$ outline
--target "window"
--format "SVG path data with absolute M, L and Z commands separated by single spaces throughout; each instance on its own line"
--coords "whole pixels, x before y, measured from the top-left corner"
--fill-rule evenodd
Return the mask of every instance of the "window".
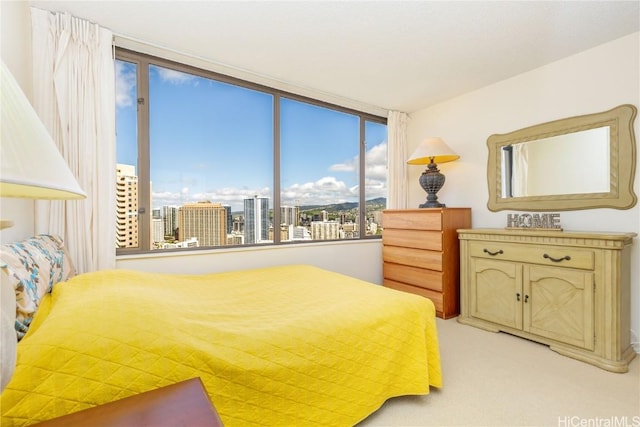
M 117 243 L 118 253 L 185 248 L 291 243 L 312 241 L 365 238 L 378 235 L 381 210 L 386 207 L 386 119 L 299 96 L 165 60 L 120 49 L 116 52 L 117 98 Z

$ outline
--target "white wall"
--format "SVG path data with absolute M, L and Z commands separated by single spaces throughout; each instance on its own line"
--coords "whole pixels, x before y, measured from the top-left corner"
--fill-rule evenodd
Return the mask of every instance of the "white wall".
M 438 194 L 440 201 L 452 207 L 472 207 L 473 228 L 505 227 L 507 211 L 491 212 L 486 207 L 488 196 L 486 167 L 488 158 L 487 139 L 492 133 L 505 133 L 525 127 L 561 118 L 604 111 L 627 102 L 640 108 L 640 33 L 635 33 L 537 69 L 419 111 L 410 114 L 408 129 L 409 153 L 415 148 L 421 139 L 428 136 L 440 136 L 462 157 L 457 161 L 440 165 L 440 169 L 446 176 L 445 186 Z M 627 210 L 601 209 L 561 212 L 561 225 L 566 230 L 640 232 L 640 206 Z M 640 335 L 640 254 L 638 237 L 632 248 L 632 322 L 633 338 L 636 343 Z M 425 194 L 418 184 L 421 168 L 409 166 L 410 193 L 409 204 L 416 207 L 425 200 Z M 634 128 L 637 141 L 640 134 L 640 119 L 636 118 Z M 637 195 L 640 172 L 636 172 L 634 187 Z
M 220 272 L 248 268 L 253 268 L 289 264 L 308 264 L 354 277 L 381 285 L 382 271 L 382 247 L 380 238 L 363 240 L 271 246 L 260 246 L 245 248 L 218 250 L 207 250 L 184 253 L 176 252 L 160 253 L 152 255 L 134 255 L 118 258 L 116 268 L 167 273 L 188 273 L 192 274 L 214 272 Z
M 14 2 L 0 1 L 0 10 L 1 20 L 0 35 L 1 45 L 0 52 L 2 60 L 14 76 L 27 96 L 31 97 L 31 55 L 30 13 L 27 1 Z M 10 220 L 14 222 L 14 226 L 0 232 L 0 242 L 4 243 L 23 239 L 32 235 L 34 231 L 34 202 L 30 200 L 0 198 L 0 218 L 4 220 Z

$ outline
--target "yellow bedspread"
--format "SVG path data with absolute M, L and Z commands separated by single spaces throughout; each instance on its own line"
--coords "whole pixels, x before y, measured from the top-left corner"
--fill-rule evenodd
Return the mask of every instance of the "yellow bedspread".
M 434 306 L 429 300 L 309 266 L 286 266 L 204 275 L 168 275 L 119 270 L 83 274 L 55 286 L 51 296 L 43 302 L 26 337 L 18 344 L 18 362 L 14 376 L 1 396 L 2 426 L 24 425 L 66 414 L 194 377 L 201 378 L 225 426 L 352 426 L 380 407 L 383 402 L 392 396 L 429 393 L 429 386 L 441 387 L 441 375 Z

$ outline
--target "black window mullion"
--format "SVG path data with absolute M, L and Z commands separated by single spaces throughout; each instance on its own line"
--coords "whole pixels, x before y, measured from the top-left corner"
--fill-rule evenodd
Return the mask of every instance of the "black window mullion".
M 360 114 L 359 121 L 360 126 L 359 129 L 360 142 L 359 140 L 359 198 L 358 221 L 358 238 L 364 238 L 366 235 L 366 193 L 365 189 L 366 173 L 365 167 L 366 163 L 366 138 L 365 125 L 366 121 L 364 117 Z
M 273 168 L 274 172 L 273 183 L 273 243 L 278 245 L 281 241 L 280 229 L 281 225 L 281 211 L 280 158 L 280 94 L 274 94 L 273 99 L 273 142 L 274 146 L 273 153 Z
M 151 200 L 150 159 L 150 131 L 149 66 L 149 62 L 145 60 L 141 60 L 139 64 L 138 77 L 138 175 L 138 208 L 139 244 L 140 250 L 145 251 L 151 250 L 151 216 L 152 211 Z

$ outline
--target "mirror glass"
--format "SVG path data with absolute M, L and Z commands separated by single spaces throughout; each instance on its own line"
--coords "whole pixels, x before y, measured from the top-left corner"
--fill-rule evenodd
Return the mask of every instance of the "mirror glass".
M 487 142 L 489 150 L 488 181 L 490 198 L 487 206 L 493 211 L 511 209 L 535 211 L 584 209 L 602 207 L 611 207 L 619 209 L 628 209 L 635 205 L 636 199 L 633 189 L 635 169 L 635 142 L 633 124 L 637 109 L 631 105 L 623 105 L 605 112 L 563 119 L 534 126 L 505 134 L 491 135 Z
M 502 147 L 502 197 L 517 197 L 608 192 L 610 186 L 609 163 L 610 128 L 606 126 L 537 140 L 512 144 Z M 567 174 L 566 170 L 571 170 L 572 174 Z

